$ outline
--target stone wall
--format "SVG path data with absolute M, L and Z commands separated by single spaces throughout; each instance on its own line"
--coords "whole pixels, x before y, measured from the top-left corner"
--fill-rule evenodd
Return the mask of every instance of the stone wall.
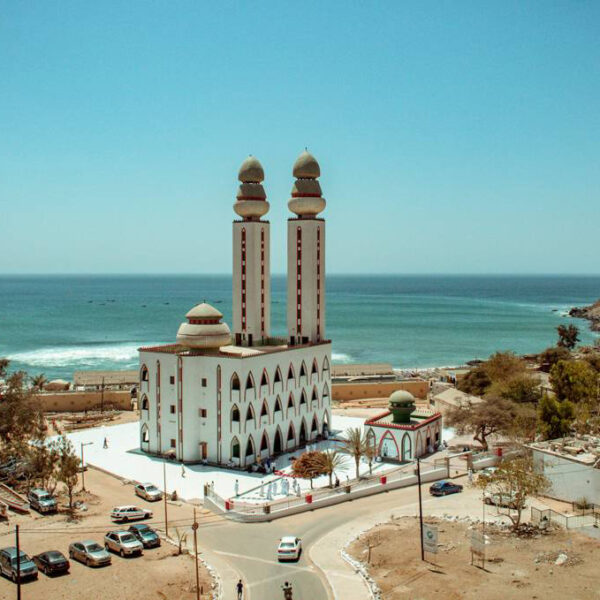
M 332 396 L 333 400 L 342 402 L 360 399 L 375 398 L 388 398 L 395 390 L 406 390 L 413 394 L 415 398 L 426 399 L 429 389 L 429 382 L 421 379 L 414 379 L 414 380 L 375 382 L 337 383 L 333 383 L 332 388 Z
M 76 412 L 101 408 L 102 394 L 98 391 L 82 392 L 74 391 L 72 392 L 51 392 L 40 394 L 38 398 L 43 411 L 48 412 Z M 129 391 L 109 390 L 105 390 L 104 395 L 103 404 L 105 408 L 115 408 L 121 410 L 132 410 L 131 395 Z

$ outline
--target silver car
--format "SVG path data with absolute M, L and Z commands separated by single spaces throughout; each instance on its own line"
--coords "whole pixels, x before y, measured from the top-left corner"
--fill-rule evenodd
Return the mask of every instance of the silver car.
M 112 531 L 107 533 L 104 539 L 106 549 L 114 552 L 120 554 L 121 557 L 127 556 L 140 555 L 143 553 L 143 545 L 131 532 L 125 531 Z
M 71 543 L 69 547 L 69 556 L 71 559 L 79 561 L 88 566 L 98 566 L 109 565 L 111 562 L 111 557 L 107 550 L 95 541 L 91 540 L 86 540 L 84 541 Z
M 162 499 L 162 493 L 154 484 L 150 483 L 140 483 L 135 486 L 134 490 L 136 495 L 150 502 L 154 501 L 158 501 Z
M 138 508 L 138 507 L 130 505 L 114 507 L 110 515 L 112 520 L 123 522 L 147 519 L 152 518 L 153 514 L 150 510 Z

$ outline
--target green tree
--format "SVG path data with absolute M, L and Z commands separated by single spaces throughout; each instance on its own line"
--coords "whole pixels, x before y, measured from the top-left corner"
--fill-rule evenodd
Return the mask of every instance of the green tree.
M 473 439 L 479 442 L 484 450 L 488 451 L 488 437 L 494 434 L 506 434 L 510 432 L 516 410 L 514 403 L 500 396 L 485 395 L 481 403 L 453 408 L 448 412 L 446 421 L 449 426 L 455 428 L 459 434 L 472 433 Z
M 558 339 L 557 346 L 566 348 L 571 351 L 576 345 L 579 340 L 579 331 L 576 326 L 571 324 L 567 326 L 561 324 L 557 328 L 558 335 Z
M 339 451 L 330 449 L 322 453 L 322 458 L 325 472 L 328 476 L 329 480 L 329 487 L 333 487 L 332 479 L 336 471 L 340 471 L 345 470 L 345 467 L 343 457 Z
M 567 348 L 558 346 L 548 348 L 541 353 L 538 358 L 541 370 L 548 373 L 555 364 L 560 361 L 571 360 L 571 353 Z
M 506 514 L 511 520 L 514 532 L 518 531 L 526 501 L 529 497 L 541 494 L 549 488 L 549 482 L 543 474 L 536 472 L 531 457 L 527 456 L 504 460 L 498 469 L 489 477 L 479 479 L 477 484 L 481 487 L 510 499 L 513 506 L 511 509 L 506 509 Z
M 598 388 L 598 373 L 587 362 L 578 360 L 573 360 L 569 361 L 558 361 L 550 371 L 550 382 L 555 393 L 560 400 L 566 399 L 576 404 L 583 401 L 594 402 L 597 400 Z
M 73 493 L 78 480 L 78 476 L 80 468 L 80 461 L 76 454 L 73 446 L 71 442 L 67 437 L 63 435 L 54 442 L 54 449 L 56 453 L 57 469 L 57 479 L 65 486 L 69 501 L 69 511 L 73 513 Z
M 575 406 L 567 400 L 562 401 L 545 394 L 540 401 L 538 408 L 539 427 L 545 439 L 554 439 L 564 437 L 570 433 L 571 427 L 575 420 Z
M 35 376 L 31 377 L 31 384 L 34 391 L 39 392 L 43 390 L 48 381 L 43 373 Z
M 491 379 L 482 365 L 479 365 L 466 373 L 464 377 L 457 382 L 457 387 L 459 390 L 471 395 L 478 396 L 483 396 L 492 383 Z
M 526 365 L 524 361 L 513 352 L 509 351 L 503 352 L 496 352 L 483 365 L 492 382 L 506 382 L 515 378 L 520 377 L 526 374 Z
M 537 404 L 541 397 L 540 383 L 538 379 L 527 373 L 515 377 L 506 381 L 495 384 L 490 388 L 489 393 L 494 393 L 502 397 L 507 400 L 520 404 Z
M 341 452 L 350 456 L 354 459 L 356 471 L 356 479 L 358 480 L 360 476 L 359 468 L 361 459 L 365 454 L 365 450 L 367 446 L 367 442 L 362 429 L 358 427 L 356 428 L 351 428 L 346 431 L 346 437 L 341 448 Z

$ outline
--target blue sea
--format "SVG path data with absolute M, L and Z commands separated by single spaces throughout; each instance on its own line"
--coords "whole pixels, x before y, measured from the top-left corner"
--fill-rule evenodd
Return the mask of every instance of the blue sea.
M 592 303 L 600 297 L 600 276 L 330 276 L 327 280 L 327 336 L 333 340 L 333 362 L 388 362 L 398 369 L 458 365 L 475 358 L 485 358 L 497 350 L 512 350 L 518 353 L 537 352 L 554 343 L 558 324 L 573 322 L 580 328 L 582 341 L 590 344 L 595 338 L 586 321 L 569 319 L 565 314 L 570 307 Z M 227 276 L 6 276 L 0 277 L 0 355 L 11 359 L 13 367 L 26 370 L 32 374 L 43 373 L 49 378 L 71 378 L 74 371 L 84 369 L 124 369 L 137 367 L 137 347 L 148 344 L 173 342 L 178 326 L 191 306 L 204 300 L 215 305 L 231 324 L 231 278 Z M 285 276 L 274 276 L 272 282 L 272 335 L 285 335 Z

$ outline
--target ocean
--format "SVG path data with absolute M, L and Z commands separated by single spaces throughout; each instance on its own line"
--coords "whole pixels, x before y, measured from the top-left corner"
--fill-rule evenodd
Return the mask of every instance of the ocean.
M 554 343 L 558 324 L 573 322 L 580 328 L 582 342 L 591 343 L 596 337 L 589 329 L 586 321 L 569 319 L 565 314 L 570 307 L 592 303 L 600 297 L 600 276 L 351 276 L 329 275 L 327 279 L 327 336 L 333 340 L 333 360 L 337 363 L 360 362 L 387 362 L 398 368 L 421 368 L 462 364 L 468 360 L 485 358 L 497 350 L 512 350 L 518 353 L 537 352 Z M 137 348 L 144 345 L 173 342 L 179 325 L 187 311 L 196 303 L 207 301 L 219 309 L 231 327 L 231 278 L 227 276 L 0 276 L 0 356 L 8 356 L 14 368 L 27 370 L 31 374 L 44 373 L 48 379 L 60 378 L 71 379 L 75 369 L 128 369 L 137 367 Z M 285 276 L 273 276 L 272 281 L 272 335 L 285 335 Z

